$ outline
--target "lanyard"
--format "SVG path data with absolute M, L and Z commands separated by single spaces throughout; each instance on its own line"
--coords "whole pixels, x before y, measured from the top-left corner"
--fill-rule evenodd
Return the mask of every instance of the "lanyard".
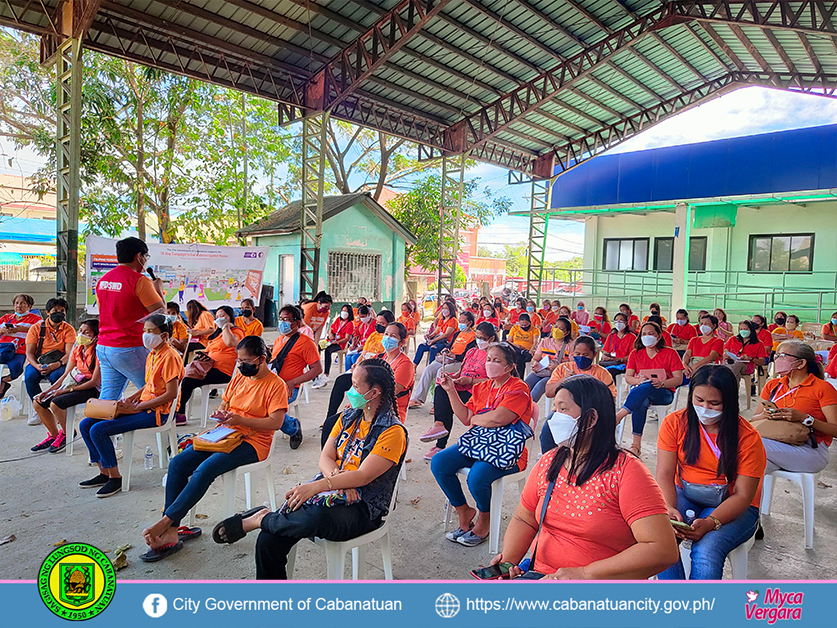
M 487 402 L 484 411 L 486 411 L 494 409 L 491 398 L 491 393 L 493 386 L 489 388 L 487 398 Z M 498 386 L 497 392 L 494 398 L 495 404 L 499 397 L 502 394 L 502 390 L 505 384 L 505 383 L 499 387 Z
M 715 442 L 714 443 L 705 429 L 701 423 L 699 426 L 704 437 L 708 444 L 710 449 L 713 453 L 717 459 L 720 459 L 721 453 L 720 449 Z
M 785 397 L 794 393 L 798 390 L 799 387 L 797 386 L 776 398 L 772 399 L 773 403 L 777 402 Z

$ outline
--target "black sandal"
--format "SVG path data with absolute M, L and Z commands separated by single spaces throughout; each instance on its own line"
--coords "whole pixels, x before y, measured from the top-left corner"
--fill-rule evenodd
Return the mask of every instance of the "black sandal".
M 266 508 L 265 506 L 260 506 L 241 513 L 237 513 L 232 516 L 225 519 L 214 527 L 212 535 L 213 540 L 219 544 L 231 544 L 236 542 L 246 536 L 242 524 L 243 519 L 249 517 Z M 222 527 L 224 532 L 222 537 L 220 531 Z
M 144 562 L 150 563 L 159 561 L 181 550 L 183 546 L 183 541 L 179 541 L 172 544 L 168 544 L 155 549 L 151 548 L 145 553 L 140 555 L 140 559 Z
M 201 528 L 197 527 L 180 526 L 177 530 L 179 540 L 184 541 L 192 540 L 201 536 L 202 532 Z

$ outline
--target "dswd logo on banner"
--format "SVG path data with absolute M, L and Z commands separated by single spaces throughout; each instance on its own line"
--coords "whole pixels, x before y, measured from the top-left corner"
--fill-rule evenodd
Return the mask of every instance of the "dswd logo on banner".
M 49 610 L 58 616 L 70 620 L 87 620 L 102 613 L 114 597 L 116 583 L 115 571 L 111 562 L 104 553 L 90 545 L 82 543 L 73 543 L 59 547 L 48 555 L 41 566 L 38 576 L 38 587 L 40 596 Z

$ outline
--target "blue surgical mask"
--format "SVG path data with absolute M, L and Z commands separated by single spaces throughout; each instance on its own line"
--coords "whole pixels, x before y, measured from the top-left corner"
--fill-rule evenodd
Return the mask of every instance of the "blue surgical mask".
M 830 319 L 832 324 L 833 325 L 837 326 L 837 318 L 832 318 Z
M 381 339 L 381 344 L 385 351 L 389 352 L 395 349 L 398 345 L 398 340 L 390 336 L 383 336 Z
M 287 321 L 281 320 L 278 323 L 278 330 L 280 334 L 287 335 L 291 333 L 291 323 Z
M 527 306 L 526 309 L 527 312 L 531 312 L 530 313 L 534 311 L 534 307 L 532 306 Z
M 464 323 L 459 323 L 458 327 L 460 332 L 461 332 L 465 331 L 468 327 L 468 325 Z
M 591 358 L 584 356 L 573 356 L 573 359 L 580 370 L 587 370 L 592 366 L 593 362 Z

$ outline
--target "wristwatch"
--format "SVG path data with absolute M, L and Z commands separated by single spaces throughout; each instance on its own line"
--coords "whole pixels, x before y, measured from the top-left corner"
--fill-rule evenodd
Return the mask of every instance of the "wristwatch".
M 811 416 L 809 414 L 804 420 L 803 418 L 802 424 L 806 427 L 812 427 L 815 419 Z
M 719 530 L 722 526 L 722 524 L 719 519 L 713 516 L 714 515 L 710 515 L 706 518 L 713 520 L 715 524 L 714 530 Z

